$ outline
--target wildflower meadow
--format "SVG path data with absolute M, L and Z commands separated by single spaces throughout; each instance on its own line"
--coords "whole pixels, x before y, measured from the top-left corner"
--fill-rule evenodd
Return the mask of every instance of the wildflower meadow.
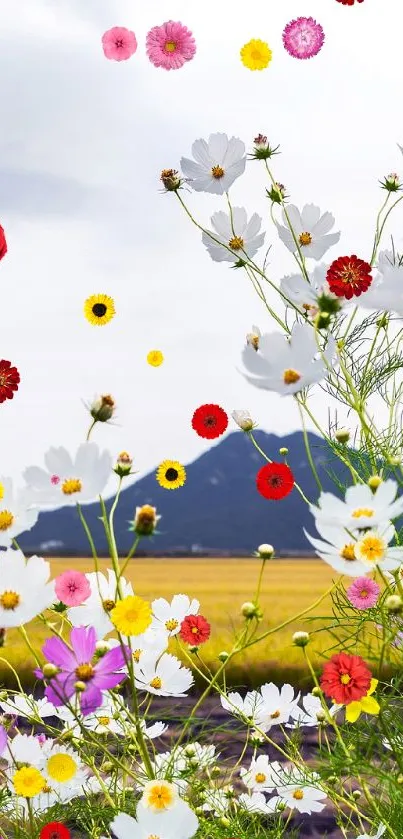
M 120 550 L 115 518 L 122 492 L 137 476 L 135 452 L 114 450 L 115 397 L 103 392 L 87 402 L 81 437 L 71 452 L 61 443 L 44 451 L 43 462 L 28 464 L 22 473 L 0 477 L 0 665 L 6 676 L 0 690 L 0 835 L 6 839 L 272 839 L 325 836 L 349 839 L 400 839 L 403 835 L 403 526 L 402 371 L 403 259 L 394 242 L 384 242 L 385 226 L 403 198 L 400 175 L 394 171 L 378 179 L 379 209 L 365 252 L 339 249 L 340 232 L 331 212 L 313 202 L 307 170 L 305 205 L 293 204 L 293 185 L 280 183 L 278 170 L 287 171 L 281 141 L 263 123 L 255 136 L 236 136 L 212 125 L 187 148 L 178 122 L 175 135 L 177 155 L 162 172 L 152 172 L 160 203 L 170 202 L 181 238 L 192 232 L 195 249 L 245 281 L 261 303 L 261 325 L 245 324 L 245 342 L 239 349 L 238 374 L 241 381 L 296 406 L 316 490 L 313 496 L 294 479 L 292 452 L 282 446 L 277 453 L 263 451 L 253 434 L 258 422 L 247 407 L 203 401 L 192 406 L 191 432 L 209 445 L 232 427 L 245 436 L 260 460 L 254 489 L 281 517 L 283 498 L 297 493 L 309 510 L 310 524 L 305 535 L 316 561 L 302 598 L 290 563 L 282 573 L 278 545 L 255 544 L 246 572 L 248 590 L 233 606 L 222 650 L 218 645 L 213 602 L 196 599 L 190 575 L 177 573 L 177 591 L 168 598 L 156 572 L 151 596 L 143 595 L 135 551 L 150 539 L 157 541 L 163 515 L 146 499 L 131 514 L 132 547 L 127 554 Z M 154 73 L 185 73 L 190 62 L 199 60 L 198 36 L 183 21 L 167 19 L 153 25 L 143 37 L 123 25 L 99 33 L 99 51 L 104 62 L 134 62 L 142 51 Z M 58 510 L 72 505 L 88 540 L 89 571 L 22 552 L 19 536 L 33 529 L 41 512 Z M 297 63 L 314 62 L 326 47 L 326 31 L 310 14 L 286 21 L 279 39 L 284 53 Z M 83 297 L 79 315 L 86 327 L 106 337 L 120 306 L 106 287 Z M 283 673 L 287 664 L 278 647 L 279 635 L 297 661 L 300 684 L 264 680 L 251 688 L 246 662 L 272 662 Z M 0 411 L 17 401 L 25 386 L 24 375 L 3 348 L 0 363 Z M 185 493 L 189 484 L 186 465 L 168 452 L 155 470 L 155 482 L 168 493 Z M 275 53 L 267 42 L 254 37 L 239 47 L 237 59 L 245 72 L 260 73 L 268 68 Z M 265 218 L 232 202 L 232 185 L 244 183 L 257 173 L 266 208 Z M 332 459 L 325 465 L 334 487 L 324 491 L 306 430 L 309 424 L 328 445 Z M 109 550 L 109 560 L 102 559 L 86 516 L 86 506 L 96 501 Z M 287 574 L 287 612 L 277 621 L 273 572 Z M 346 15 L 365 15 L 368 0 L 325 0 Z M 277 278 L 269 266 L 271 248 L 286 251 L 290 273 Z M 316 391 L 332 406 L 327 426 L 316 416 L 311 398 Z M 145 363 L 156 370 L 166 363 L 164 348 L 153 346 L 145 353 Z M 0 268 L 13 257 L 5 223 L 0 229 Z M 98 444 L 96 435 L 110 425 L 110 451 Z M 349 482 L 342 485 L 333 468 L 336 462 L 344 465 Z M 212 208 L 208 225 L 200 220 L 209 200 Z M 115 487 L 109 511 L 106 505 L 111 477 Z M 145 429 L 147 393 L 140 395 Z M 320 575 L 315 569 L 326 568 L 327 586 Z

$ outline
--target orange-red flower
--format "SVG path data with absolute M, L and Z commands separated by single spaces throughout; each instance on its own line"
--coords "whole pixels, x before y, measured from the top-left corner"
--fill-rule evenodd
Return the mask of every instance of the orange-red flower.
M 343 3 L 341 4 L 346 5 L 350 6 L 354 5 L 355 0 L 335 0 L 338 2 Z M 364 1 L 362 0 L 356 0 L 356 2 L 360 3 Z
M 70 832 L 66 826 L 59 822 L 51 822 L 44 826 L 41 831 L 39 835 L 39 839 L 70 839 Z
M 325 695 L 332 699 L 334 703 L 346 705 L 354 701 L 357 701 L 366 696 L 371 685 L 371 681 L 372 675 L 366 663 L 360 656 L 352 655 L 343 652 L 333 656 L 324 666 L 322 676 L 320 681 L 320 685 Z
M 228 417 L 225 411 L 219 405 L 213 404 L 206 404 L 199 407 L 194 413 L 192 419 L 192 427 L 200 437 L 208 439 L 214 439 L 220 436 L 226 431 L 228 424 Z
M 4 230 L 2 226 L 0 224 L 0 261 L 6 255 L 7 251 L 7 244 Z
M 11 366 L 11 362 L 3 359 L 4 360 L 0 360 L 0 403 L 4 402 L 7 399 L 12 399 L 14 395 L 14 391 L 17 391 L 20 380 L 20 376 L 17 368 Z
M 339 297 L 343 297 L 349 300 L 354 296 L 359 296 L 368 289 L 372 281 L 371 266 L 366 262 L 355 255 L 340 257 L 331 263 L 326 275 L 326 278 L 330 291 Z
M 256 477 L 256 483 L 258 491 L 264 498 L 278 500 L 284 498 L 292 491 L 294 484 L 294 477 L 292 471 L 286 464 L 280 463 L 269 463 L 260 469 Z
M 207 620 L 201 615 L 187 615 L 181 623 L 180 635 L 181 639 L 187 643 L 196 646 L 206 642 L 210 636 L 211 627 Z

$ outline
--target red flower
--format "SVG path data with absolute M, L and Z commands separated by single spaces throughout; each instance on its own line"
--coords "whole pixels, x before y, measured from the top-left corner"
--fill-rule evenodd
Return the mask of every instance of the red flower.
M 368 263 L 354 255 L 348 257 L 341 257 L 332 262 L 327 272 L 326 279 L 328 283 L 330 291 L 339 297 L 343 297 L 349 300 L 354 296 L 359 296 L 368 289 L 372 282 L 371 267 Z
M 355 0 L 337 0 L 337 2 L 341 2 L 343 5 L 347 5 L 350 6 L 354 5 Z M 362 0 L 356 0 L 356 2 L 360 3 L 364 1 Z
M 280 463 L 269 463 L 260 469 L 256 477 L 257 488 L 260 494 L 265 498 L 278 500 L 286 497 L 292 491 L 294 484 L 294 477 L 292 471 L 286 464 Z
M 7 251 L 7 244 L 5 235 L 3 227 L 0 224 L 0 261 L 6 255 Z
M 213 404 L 207 404 L 199 407 L 194 413 L 192 419 L 192 427 L 200 437 L 208 439 L 214 439 L 220 436 L 226 431 L 228 424 L 228 417 L 225 411 L 219 405 Z
M 40 832 L 39 839 L 70 839 L 70 831 L 62 823 L 58 822 L 51 822 L 44 826 Z
M 4 402 L 7 399 L 12 399 L 14 395 L 13 391 L 17 391 L 20 380 L 20 376 L 16 367 L 12 367 L 10 361 L 0 360 L 0 403 Z
M 187 615 L 181 623 L 180 636 L 186 643 L 196 646 L 206 642 L 210 636 L 211 627 L 207 620 L 201 615 Z
M 342 653 L 333 656 L 324 666 L 320 684 L 323 691 L 334 703 L 347 705 L 353 701 L 359 700 L 366 695 L 370 687 L 372 674 L 364 660 L 359 656 Z

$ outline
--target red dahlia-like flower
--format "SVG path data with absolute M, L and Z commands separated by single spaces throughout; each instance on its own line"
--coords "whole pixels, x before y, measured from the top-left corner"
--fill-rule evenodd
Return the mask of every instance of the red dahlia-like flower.
M 200 437 L 208 439 L 214 439 L 220 436 L 226 431 L 228 424 L 228 417 L 225 411 L 219 405 L 213 404 L 207 404 L 199 407 L 194 413 L 192 419 L 192 427 Z
M 41 831 L 39 835 L 39 839 L 70 839 L 70 831 L 62 823 L 56 822 L 51 822 L 44 826 Z
M 0 261 L 6 255 L 7 251 L 7 244 L 5 235 L 3 227 L 0 224 Z
M 339 2 L 345 5 L 351 6 L 354 5 L 355 0 L 337 0 L 337 2 Z M 360 3 L 364 1 L 362 0 L 356 0 L 356 2 Z
M 3 359 L 4 360 L 0 360 L 0 403 L 4 402 L 7 399 L 12 399 L 14 395 L 13 392 L 18 390 L 18 385 L 20 381 L 20 376 L 16 367 L 11 367 L 11 362 Z
M 371 266 L 366 262 L 355 255 L 348 257 L 341 257 L 332 262 L 327 272 L 326 279 L 330 289 L 336 296 L 345 298 L 349 300 L 354 296 L 359 296 L 368 289 L 372 281 Z
M 257 488 L 260 494 L 265 498 L 278 500 L 284 498 L 292 491 L 294 484 L 294 477 L 292 471 L 286 464 L 280 463 L 269 463 L 260 469 L 256 477 Z
M 359 656 L 342 653 L 333 656 L 324 666 L 320 684 L 325 695 L 332 699 L 335 703 L 346 705 L 354 701 L 359 700 L 366 695 L 370 687 L 372 675 L 365 661 Z
M 211 627 L 207 620 L 201 615 L 187 615 L 181 623 L 180 636 L 186 643 L 196 646 L 206 642 L 210 636 Z

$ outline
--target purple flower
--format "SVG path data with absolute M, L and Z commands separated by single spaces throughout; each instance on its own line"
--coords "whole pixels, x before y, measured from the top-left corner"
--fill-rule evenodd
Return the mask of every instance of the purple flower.
M 4 727 L 0 726 L 0 756 L 2 755 L 5 750 L 7 743 L 7 733 Z
M 81 682 L 80 699 L 80 706 L 83 717 L 93 713 L 103 702 L 102 692 L 114 688 L 126 678 L 126 673 L 119 672 L 126 666 L 130 656 L 129 648 L 116 647 L 109 651 L 96 663 L 92 663 L 96 646 L 96 633 L 93 627 L 78 627 L 71 630 L 70 641 L 72 649 L 58 637 L 49 638 L 43 646 L 42 651 L 47 660 L 59 668 L 59 673 L 50 679 L 50 683 L 45 691 L 46 698 L 57 707 L 66 703 L 76 693 L 76 683 Z

